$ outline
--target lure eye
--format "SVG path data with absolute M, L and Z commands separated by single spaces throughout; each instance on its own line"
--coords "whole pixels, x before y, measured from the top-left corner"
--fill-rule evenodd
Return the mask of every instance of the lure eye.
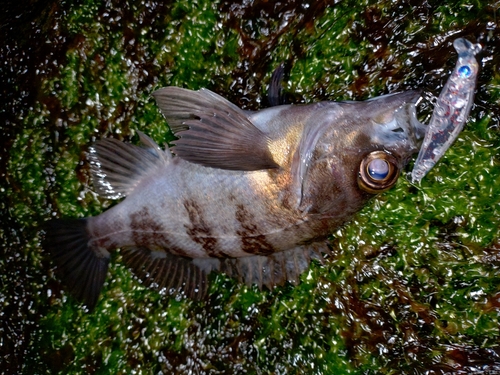
M 458 73 L 461 78 L 468 78 L 471 76 L 472 72 L 471 68 L 468 66 L 467 65 L 463 65 L 458 69 Z
M 358 184 L 360 188 L 370 193 L 375 194 L 385 191 L 394 186 L 399 176 L 399 170 L 397 166 L 397 161 L 394 156 L 383 151 L 375 151 L 366 156 L 361 162 L 358 177 Z

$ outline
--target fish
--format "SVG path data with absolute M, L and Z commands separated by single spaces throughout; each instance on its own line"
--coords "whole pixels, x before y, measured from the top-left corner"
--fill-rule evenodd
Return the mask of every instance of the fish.
M 423 143 L 411 173 L 411 179 L 412 183 L 420 182 L 450 147 L 463 129 L 470 112 L 473 102 L 479 66 L 475 57 L 482 49 L 481 44 L 474 44 L 463 38 L 457 38 L 453 44 L 459 57 L 454 69 L 437 99 L 430 122 L 427 128 Z
M 177 140 L 162 148 L 147 135 L 138 131 L 139 144 L 128 143 L 112 138 L 100 139 L 89 149 L 88 156 L 95 190 L 102 198 L 123 200 L 95 217 L 50 220 L 45 223 L 43 246 L 53 260 L 57 274 L 67 291 L 90 310 L 94 310 L 107 275 L 111 253 L 119 249 L 123 261 L 144 284 L 170 294 L 201 300 L 208 294 L 208 275 L 212 272 L 222 272 L 242 283 L 270 289 L 288 282 L 296 285 L 313 258 L 321 263 L 330 251 L 327 240 L 330 234 L 351 219 L 371 198 L 395 186 L 402 170 L 419 150 L 426 128 L 417 120 L 415 106 L 421 91 L 415 90 L 386 95 L 364 101 L 325 101 L 304 105 L 277 105 L 257 111 L 245 111 L 208 89 L 192 90 L 171 86 L 157 90 L 152 94 Z

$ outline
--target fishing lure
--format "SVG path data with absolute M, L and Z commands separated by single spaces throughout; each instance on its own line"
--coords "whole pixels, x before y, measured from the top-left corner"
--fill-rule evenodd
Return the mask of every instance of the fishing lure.
M 452 74 L 443 89 L 435 105 L 431 120 L 427 128 L 424 140 L 411 174 L 412 182 L 418 182 L 429 172 L 458 136 L 464 126 L 472 105 L 479 66 L 475 56 L 481 49 L 480 44 L 474 44 L 463 38 L 459 38 L 454 41 L 453 45 L 459 56 L 458 61 Z

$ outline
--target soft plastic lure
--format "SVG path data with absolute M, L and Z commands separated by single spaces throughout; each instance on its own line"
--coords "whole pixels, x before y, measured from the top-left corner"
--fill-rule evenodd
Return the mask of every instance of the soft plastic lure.
M 474 44 L 463 38 L 455 39 L 453 44 L 459 56 L 455 69 L 444 87 L 435 105 L 432 117 L 426 131 L 424 140 L 411 174 L 412 182 L 418 182 L 428 173 L 451 145 L 463 128 L 472 106 L 479 65 L 474 56 L 481 50 L 480 44 Z

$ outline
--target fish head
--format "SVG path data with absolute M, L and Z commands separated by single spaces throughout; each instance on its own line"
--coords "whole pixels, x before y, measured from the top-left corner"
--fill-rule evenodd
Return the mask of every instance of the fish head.
M 420 96 L 420 91 L 408 91 L 406 92 L 386 95 L 363 102 L 366 106 L 360 110 L 365 118 L 365 122 L 358 129 L 358 136 L 353 141 L 357 146 L 358 150 L 364 150 L 354 157 L 359 163 L 359 173 L 357 177 L 358 184 L 361 189 L 373 194 L 385 191 L 394 186 L 400 173 L 405 167 L 413 156 L 419 151 L 427 128 L 417 119 L 415 105 Z
M 300 203 L 301 209 L 309 212 L 327 214 L 342 212 L 350 214 L 360 209 L 365 202 L 373 196 L 389 189 L 395 185 L 401 172 L 413 155 L 419 151 L 426 127 L 417 120 L 415 104 L 420 96 L 418 90 L 388 95 L 361 102 L 320 103 L 317 114 L 310 117 L 304 128 L 304 136 L 299 149 L 297 163 L 303 167 L 296 168 L 301 185 L 301 194 Z
M 412 149 L 411 156 L 415 152 L 414 148 L 419 148 L 426 131 L 426 126 L 419 122 L 416 116 L 416 110 L 415 106 L 421 95 L 420 90 L 413 90 L 400 93 L 390 94 L 360 102 L 366 104 L 366 111 L 371 119 L 371 123 L 373 130 L 372 138 L 379 143 L 383 143 L 385 147 L 392 147 L 394 152 L 401 151 L 408 153 L 407 149 Z

